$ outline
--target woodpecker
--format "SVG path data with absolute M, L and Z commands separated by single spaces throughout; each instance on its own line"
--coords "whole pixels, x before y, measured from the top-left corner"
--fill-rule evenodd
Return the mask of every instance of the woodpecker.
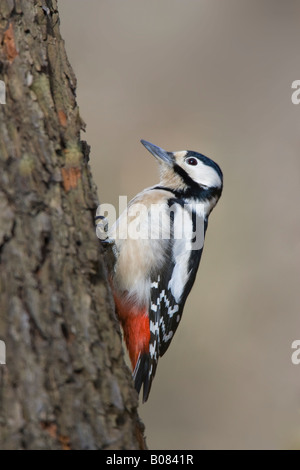
M 146 189 L 134 197 L 114 225 L 107 232 L 106 242 L 114 243 L 113 249 L 115 260 L 111 278 L 111 282 L 117 315 L 120 321 L 133 370 L 133 378 L 138 394 L 143 384 L 143 403 L 148 399 L 158 360 L 168 348 L 180 321 L 186 300 L 194 283 L 202 253 L 209 215 L 221 196 L 223 184 L 223 175 L 219 166 L 212 159 L 193 151 L 168 152 L 149 142 L 141 140 L 142 145 L 159 161 L 161 179 L 159 184 Z

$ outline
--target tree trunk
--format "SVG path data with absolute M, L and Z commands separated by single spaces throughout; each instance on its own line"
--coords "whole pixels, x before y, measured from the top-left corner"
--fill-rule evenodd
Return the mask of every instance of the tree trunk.
M 67 58 L 59 29 L 59 18 L 56 0 L 0 0 L 0 78 L 6 87 L 6 104 L 0 104 L 0 338 L 6 344 L 6 365 L 0 365 L 0 447 L 6 449 L 144 449 L 143 430 L 137 414 L 138 402 L 129 371 L 125 365 L 119 327 L 116 320 L 101 245 L 95 234 L 94 217 L 98 201 L 88 164 L 88 146 L 79 139 L 83 125 L 75 99 L 76 80 Z

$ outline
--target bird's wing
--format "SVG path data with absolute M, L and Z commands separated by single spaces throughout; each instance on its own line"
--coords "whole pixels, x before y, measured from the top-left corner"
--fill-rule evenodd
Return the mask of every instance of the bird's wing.
M 151 274 L 151 286 L 149 310 L 149 321 L 150 331 L 149 354 L 143 359 L 144 375 L 144 390 L 143 397 L 144 401 L 147 399 L 156 370 L 158 359 L 166 352 L 175 333 L 181 319 L 185 302 L 194 282 L 201 257 L 203 247 L 203 243 L 199 249 L 192 249 L 191 238 L 186 232 L 184 237 L 175 238 L 174 229 L 165 256 L 163 266 L 155 270 Z M 176 212 L 183 211 L 183 209 L 178 203 L 173 218 L 173 225 L 178 223 L 178 218 Z M 189 218 L 184 221 L 186 227 L 190 222 L 192 235 L 193 220 L 190 213 Z

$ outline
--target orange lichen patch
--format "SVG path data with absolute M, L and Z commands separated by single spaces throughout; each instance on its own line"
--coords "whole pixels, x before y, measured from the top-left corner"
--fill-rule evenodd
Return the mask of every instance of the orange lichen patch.
M 57 439 L 57 425 L 55 423 L 43 422 L 42 421 L 41 425 L 44 430 L 48 432 L 48 433 L 52 438 Z
M 70 438 L 66 436 L 62 435 L 57 436 L 57 426 L 55 423 L 51 423 L 46 421 L 42 421 L 41 424 L 42 429 L 46 431 L 52 438 L 59 441 L 61 445 L 63 450 L 71 450 Z
M 66 192 L 77 187 L 78 181 L 81 177 L 81 173 L 79 168 L 73 167 L 69 167 L 71 168 L 62 168 L 61 170 L 63 181 L 63 185 Z
M 18 56 L 18 53 L 16 49 L 14 34 L 13 27 L 12 23 L 10 23 L 8 28 L 4 33 L 3 43 L 4 45 L 4 50 L 8 60 L 11 64 L 13 62 L 16 56 Z
M 58 116 L 60 123 L 62 127 L 66 127 L 67 125 L 67 117 L 64 111 L 63 110 L 59 110 L 58 112 Z
M 71 450 L 70 438 L 66 436 L 60 435 L 59 438 L 58 437 L 60 443 L 61 443 L 63 451 L 64 450 Z

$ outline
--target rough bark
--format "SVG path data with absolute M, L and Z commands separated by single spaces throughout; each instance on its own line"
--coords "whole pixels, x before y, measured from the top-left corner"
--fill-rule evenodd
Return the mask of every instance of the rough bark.
M 144 447 L 142 428 L 137 413 L 137 395 L 133 388 L 129 371 L 125 365 L 119 327 L 116 320 L 101 247 L 94 231 L 94 216 L 98 201 L 88 164 L 88 146 L 80 140 L 80 131 L 83 125 L 75 99 L 76 80 L 67 58 L 59 29 L 59 18 L 56 0 L 0 0 L 0 79 L 6 83 L 6 104 L 0 105 L 0 339 L 6 342 L 6 365 L 0 365 L 0 449 L 136 449 Z

